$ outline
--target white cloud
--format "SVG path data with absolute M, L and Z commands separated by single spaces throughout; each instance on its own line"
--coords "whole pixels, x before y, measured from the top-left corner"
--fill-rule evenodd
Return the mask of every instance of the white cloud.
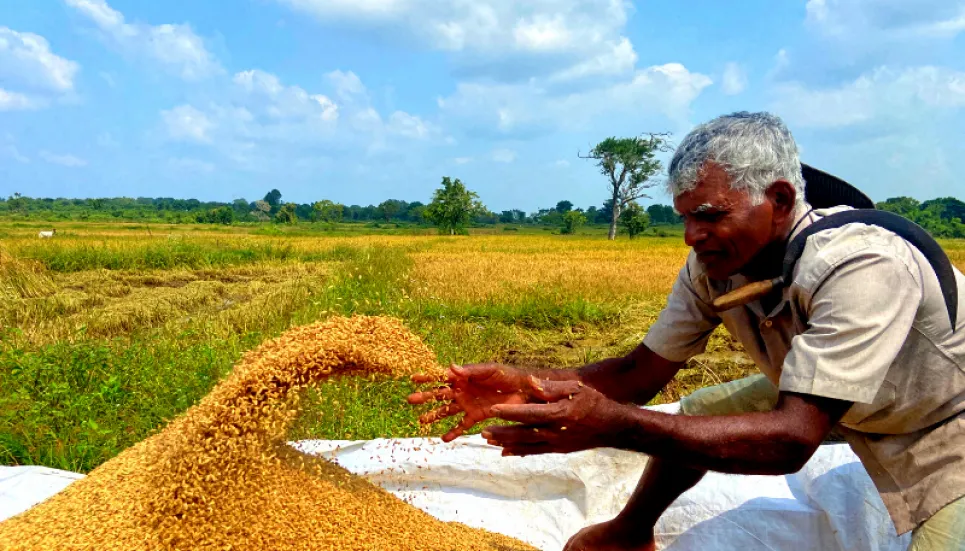
M 513 36 L 516 43 L 521 49 L 536 51 L 556 51 L 567 47 L 573 38 L 572 33 L 562 15 L 558 14 L 551 16 L 547 14 L 538 14 L 529 20 L 521 20 L 517 22 L 513 30 Z
M 61 57 L 51 52 L 49 42 L 42 36 L 27 32 L 21 33 L 0 25 L 0 79 L 15 82 L 19 85 L 34 90 L 65 92 L 73 90 L 75 77 L 80 67 L 76 62 Z
M 105 0 L 65 0 L 66 4 L 79 12 L 92 21 L 104 34 L 106 38 L 124 53 L 144 56 L 152 59 L 173 73 L 186 80 L 199 80 L 223 71 L 216 59 L 206 48 L 203 40 L 186 24 L 163 24 L 155 26 L 137 23 L 127 23 L 123 14 L 109 6 Z
M 508 149 L 502 148 L 500 149 L 496 149 L 492 151 L 492 157 L 493 161 L 503 163 L 511 163 L 516 160 L 517 154 L 515 151 Z
M 318 153 L 347 150 L 374 153 L 390 150 L 410 149 L 412 142 L 441 139 L 441 134 L 436 126 L 420 117 L 403 111 L 394 111 L 385 118 L 369 104 L 365 88 L 357 76 L 349 72 L 330 73 L 329 80 L 335 96 L 350 98 L 337 102 L 328 95 L 310 92 L 298 86 L 286 84 L 276 75 L 261 70 L 253 69 L 236 73 L 216 100 L 205 103 L 185 104 L 161 112 L 161 123 L 170 139 L 204 145 L 222 156 L 234 165 L 247 170 L 267 170 L 268 166 L 291 168 L 292 159 L 320 158 Z
M 25 95 L 20 93 L 7 91 L 0 87 L 0 112 L 5 111 L 10 111 L 36 109 L 42 107 L 46 104 L 43 100 Z
M 190 158 L 175 157 L 168 160 L 168 166 L 177 171 L 189 172 L 207 174 L 212 173 L 215 169 L 215 165 L 212 163 Z
M 470 65 L 482 60 L 486 71 L 492 73 L 518 62 L 520 56 L 543 60 L 527 64 L 531 69 L 563 74 L 562 80 L 603 73 L 610 73 L 631 70 L 637 57 L 629 40 L 621 34 L 632 8 L 627 0 L 537 0 L 525 2 L 502 0 L 487 0 L 444 2 L 431 0 L 275 0 L 298 11 L 312 15 L 325 24 L 334 25 L 352 24 L 379 29 L 387 29 L 410 37 L 428 47 L 453 53 Z
M 849 39 L 883 38 L 889 36 L 893 38 L 926 37 L 931 38 L 952 37 L 965 30 L 965 0 L 917 0 L 913 2 L 906 0 L 808 0 L 806 7 L 808 25 L 826 35 Z
M 0 26 L 0 82 L 15 89 L 0 88 L 0 111 L 30 110 L 43 108 L 50 104 L 51 100 L 66 97 L 73 91 L 75 78 L 80 68 L 79 64 L 54 54 L 50 49 L 50 43 L 43 37 L 33 33 L 16 31 L 4 26 Z
M 39 154 L 40 158 L 49 163 L 73 168 L 84 167 L 88 165 L 87 161 L 81 158 L 68 154 L 54 154 L 47 151 L 41 151 Z
M 570 166 L 570 162 L 567 160 L 563 159 L 559 159 L 552 164 L 555 166 L 561 168 L 566 168 Z
M 429 125 L 420 118 L 401 111 L 394 111 L 389 119 L 388 131 L 407 137 L 421 139 L 428 137 L 431 131 Z
M 658 114 L 680 122 L 688 117 L 691 104 L 704 89 L 712 83 L 710 78 L 699 73 L 693 73 L 677 62 L 638 70 L 630 79 L 620 81 L 608 87 L 592 89 L 568 94 L 559 94 L 547 87 L 531 81 L 525 84 L 487 84 L 468 82 L 459 83 L 453 96 L 437 100 L 444 115 L 474 126 L 479 126 L 506 134 L 554 129 L 582 130 L 603 115 L 616 114 L 624 118 Z
M 310 94 L 300 87 L 283 85 L 275 75 L 259 70 L 248 70 L 236 74 L 233 79 L 236 88 L 244 92 L 242 99 L 243 103 L 254 112 L 261 111 L 271 119 L 317 119 L 321 121 L 335 121 L 338 117 L 338 107 L 329 97 L 318 94 Z
M 620 75 L 632 72 L 636 64 L 638 57 L 629 39 L 624 37 L 619 41 L 612 44 L 610 49 L 605 50 L 595 57 L 591 57 L 572 66 L 562 70 L 550 76 L 550 81 L 564 81 L 599 75 Z
M 808 88 L 798 83 L 783 84 L 777 87 L 773 109 L 794 124 L 806 127 L 843 127 L 868 122 L 899 121 L 913 125 L 936 112 L 965 108 L 965 73 L 941 67 L 924 66 L 900 70 L 884 67 L 873 70 L 852 81 L 836 87 L 817 89 Z
M 466 164 L 473 161 L 472 157 L 457 157 L 452 160 L 458 165 Z
M 0 158 L 6 157 L 14 160 L 20 163 L 25 164 L 29 163 L 30 159 L 21 153 L 15 144 L 13 136 L 9 134 L 0 138 Z
M 176 140 L 192 141 L 202 143 L 208 143 L 212 140 L 209 134 L 214 124 L 205 113 L 190 105 L 181 105 L 169 110 L 161 111 L 161 116 L 168 132 L 169 137 Z
M 353 71 L 344 72 L 340 70 L 335 70 L 326 75 L 335 87 L 337 96 L 344 101 L 350 100 L 356 97 L 365 95 L 366 89 L 357 75 Z
M 722 80 L 722 91 L 728 95 L 735 95 L 739 94 L 745 90 L 747 85 L 747 78 L 746 71 L 738 64 L 734 62 L 730 62 L 725 65 Z

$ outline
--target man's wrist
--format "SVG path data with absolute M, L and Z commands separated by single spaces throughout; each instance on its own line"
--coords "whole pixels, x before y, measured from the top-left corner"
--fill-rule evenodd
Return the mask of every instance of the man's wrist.
M 646 410 L 634 405 L 620 404 L 613 401 L 613 411 L 607 414 L 614 428 L 610 437 L 614 443 L 613 447 L 626 450 L 647 453 L 654 442 L 667 437 L 673 432 L 673 416 L 663 413 Z

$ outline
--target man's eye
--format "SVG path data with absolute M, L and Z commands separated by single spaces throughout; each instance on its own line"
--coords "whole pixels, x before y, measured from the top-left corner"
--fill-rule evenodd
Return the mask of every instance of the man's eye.
M 711 222 L 717 221 L 723 218 L 726 213 L 721 211 L 713 211 L 709 212 L 705 212 L 701 213 L 696 216 L 699 220 Z

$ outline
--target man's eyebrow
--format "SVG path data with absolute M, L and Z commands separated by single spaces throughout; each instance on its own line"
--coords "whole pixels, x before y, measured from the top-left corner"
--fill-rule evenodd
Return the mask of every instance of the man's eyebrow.
M 699 214 L 711 210 L 722 210 L 723 208 L 722 206 L 711 204 L 713 203 L 704 203 L 700 205 L 689 211 L 690 214 Z M 679 211 L 677 214 L 680 215 Z

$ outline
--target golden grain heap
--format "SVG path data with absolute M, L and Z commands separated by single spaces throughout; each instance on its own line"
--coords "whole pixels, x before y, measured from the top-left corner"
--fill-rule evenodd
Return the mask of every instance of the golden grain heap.
M 459 524 L 441 522 L 336 465 L 295 451 L 285 442 L 286 431 L 297 415 L 300 391 L 333 375 L 355 374 L 399 376 L 440 369 L 428 347 L 394 319 L 356 315 L 294 328 L 245 355 L 231 374 L 196 405 L 157 434 L 129 448 L 45 502 L 0 524 L 0 549 L 45 550 L 86 549 L 113 550 L 165 549 L 328 550 L 361 551 L 384 550 L 532 550 L 519 541 Z

